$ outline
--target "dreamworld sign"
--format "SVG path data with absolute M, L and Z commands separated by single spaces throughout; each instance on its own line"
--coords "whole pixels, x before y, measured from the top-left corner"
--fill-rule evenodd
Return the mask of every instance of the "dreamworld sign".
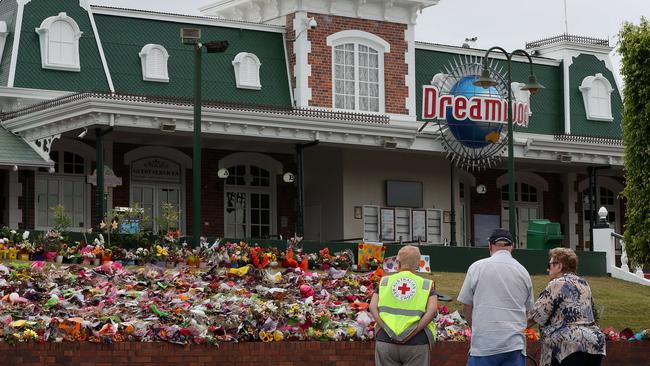
M 438 119 L 446 121 L 450 124 L 479 122 L 502 123 L 508 124 L 508 113 L 507 99 L 502 97 L 494 87 L 486 89 L 471 84 L 478 76 L 466 76 L 456 83 L 449 93 L 442 94 L 436 85 L 423 85 L 422 118 L 426 120 Z M 527 102 L 512 100 L 512 114 L 513 124 L 517 126 L 528 127 L 530 106 Z

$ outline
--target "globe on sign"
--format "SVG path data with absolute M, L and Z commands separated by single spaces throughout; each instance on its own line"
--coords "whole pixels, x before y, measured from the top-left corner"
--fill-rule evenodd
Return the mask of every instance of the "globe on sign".
M 475 149 L 484 147 L 498 142 L 504 124 L 497 123 L 477 122 L 472 120 L 468 117 L 462 120 L 458 120 L 453 117 L 452 107 L 447 105 L 446 118 L 449 129 L 458 142 L 466 147 Z M 461 78 L 450 90 L 450 94 L 455 95 L 462 95 L 469 99 L 474 96 L 498 98 L 501 99 L 502 97 L 495 87 L 485 88 L 473 85 L 473 83 L 479 76 L 474 75 L 469 75 Z

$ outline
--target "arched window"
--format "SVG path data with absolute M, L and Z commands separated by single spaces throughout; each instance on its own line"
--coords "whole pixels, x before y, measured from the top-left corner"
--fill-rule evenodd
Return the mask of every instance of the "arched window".
M 605 121 L 613 121 L 613 118 L 611 110 L 611 94 L 613 91 L 611 84 L 602 74 L 598 73 L 594 76 L 589 76 L 585 78 L 579 88 L 582 93 L 584 102 L 586 115 L 588 120 Z
M 258 57 L 254 54 L 245 52 L 238 53 L 232 62 L 234 69 L 237 88 L 260 90 L 261 88 L 260 77 L 259 72 L 261 63 Z
M 42 22 L 40 28 L 34 29 L 40 38 L 40 44 L 42 68 L 69 71 L 80 71 L 79 48 L 79 40 L 82 34 L 79 27 L 76 22 L 65 13 L 63 12 L 55 16 L 49 17 Z
M 390 45 L 383 39 L 373 34 L 357 30 L 346 30 L 334 34 L 327 37 L 327 45 L 332 47 L 332 104 L 334 109 L 343 109 L 384 113 L 385 108 L 384 95 L 384 53 L 390 52 Z
M 141 60 L 143 80 L 147 81 L 164 82 L 169 82 L 167 62 L 169 57 L 169 54 L 163 46 L 155 44 L 146 44 L 139 53 Z

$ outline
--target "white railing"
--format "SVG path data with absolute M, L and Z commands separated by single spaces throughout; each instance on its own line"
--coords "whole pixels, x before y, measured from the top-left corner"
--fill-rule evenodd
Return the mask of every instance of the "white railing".
M 594 251 L 606 252 L 606 260 L 607 272 L 614 278 L 637 283 L 648 286 L 650 286 L 650 280 L 644 278 L 644 274 L 640 266 L 636 267 L 634 273 L 630 272 L 626 250 L 623 236 L 614 232 L 614 230 L 608 228 L 594 229 Z M 620 249 L 620 259 L 621 263 L 620 268 L 616 263 L 616 256 Z

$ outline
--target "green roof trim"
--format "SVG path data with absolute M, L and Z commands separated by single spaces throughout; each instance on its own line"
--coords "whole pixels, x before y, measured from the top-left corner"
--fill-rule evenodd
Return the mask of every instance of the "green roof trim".
M 108 91 L 109 87 L 88 13 L 84 8 L 80 7 L 79 0 L 33 0 L 25 5 L 21 33 L 21 42 L 19 47 L 14 87 L 70 91 L 86 90 L 100 91 Z M 57 15 L 63 11 L 76 22 L 83 33 L 79 41 L 79 53 L 81 70 L 77 72 L 42 69 L 39 36 L 35 31 L 46 18 Z
M 278 33 L 253 30 L 162 21 L 153 19 L 124 17 L 96 14 L 95 20 L 116 93 L 121 93 L 188 98 L 193 96 L 194 70 L 194 50 L 192 46 L 182 45 L 180 37 L 180 28 L 201 28 L 202 40 L 228 40 L 229 46 L 225 53 L 208 54 L 202 53 L 202 99 L 230 103 L 251 104 L 291 108 L 291 96 L 282 34 Z M 145 44 L 158 44 L 164 47 L 169 54 L 168 65 L 169 82 L 143 81 L 140 52 Z M 261 62 L 260 73 L 261 90 L 237 89 L 232 61 L 239 52 L 247 52 L 255 54 Z
M 605 62 L 592 55 L 583 54 L 574 58 L 572 64 L 569 69 L 570 77 L 571 128 L 571 134 L 586 136 L 599 137 L 618 139 L 622 139 L 622 129 L 621 125 L 623 109 L 623 104 L 620 93 L 613 74 L 606 66 Z M 579 88 L 583 80 L 588 76 L 593 76 L 600 72 L 609 82 L 614 90 L 611 94 L 611 110 L 614 121 L 596 121 L 587 119 L 583 97 L 582 93 Z
M 0 21 L 5 21 L 7 25 L 8 34 L 7 34 L 2 58 L 0 61 L 0 85 L 7 86 L 9 76 L 14 37 L 15 29 L 15 25 L 18 8 L 18 3 L 14 0 L 4 0 L 0 2 Z
M 46 161 L 19 136 L 14 135 L 14 134 L 2 127 L 0 127 L 0 165 L 12 165 L 36 167 L 48 167 L 53 165 L 53 163 Z
M 562 133 L 564 124 L 563 117 L 563 92 L 562 69 L 558 66 L 534 64 L 533 68 L 538 80 L 546 88 L 531 96 L 531 110 L 533 114 L 530 118 L 528 127 L 515 127 L 516 131 L 521 132 L 553 135 Z M 415 57 L 416 61 L 416 110 L 418 119 L 422 120 L 422 86 L 430 84 L 432 78 L 436 73 L 444 72 L 445 67 L 465 57 L 465 55 L 432 50 L 416 49 Z M 521 62 L 512 62 L 512 81 L 527 82 L 529 73 L 529 64 Z M 507 66 L 505 61 L 496 61 L 506 70 Z

